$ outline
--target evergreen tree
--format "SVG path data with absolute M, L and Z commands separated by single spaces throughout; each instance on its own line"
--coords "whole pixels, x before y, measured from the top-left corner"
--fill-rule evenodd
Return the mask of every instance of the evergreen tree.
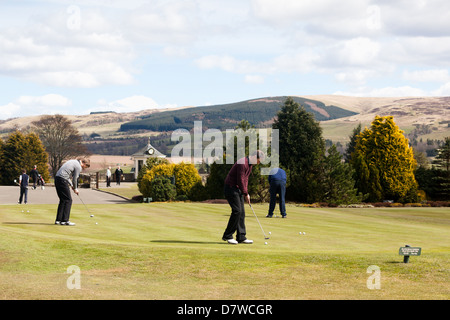
M 360 203 L 362 200 L 362 195 L 358 194 L 353 177 L 354 171 L 350 164 L 342 162 L 342 156 L 337 150 L 336 146 L 334 144 L 328 151 L 328 155 L 324 159 L 322 169 L 322 177 L 321 182 L 323 190 L 323 196 L 322 201 L 336 205 L 345 204 Z
M 441 148 L 437 149 L 437 153 L 438 153 L 433 162 L 433 164 L 437 164 L 438 168 L 446 171 L 450 171 L 450 137 L 446 137 L 443 145 Z
M 350 138 L 350 142 L 348 143 L 346 151 L 344 155 L 344 158 L 346 163 L 350 162 L 351 156 L 352 153 L 354 152 L 358 135 L 361 133 L 361 122 L 353 131 L 351 136 L 348 138 Z
M 32 133 L 25 135 L 19 131 L 15 131 L 14 133 L 10 134 L 5 144 L 3 143 L 1 155 L 2 175 L 0 175 L 0 183 L 6 185 L 12 185 L 15 179 L 17 180 L 23 169 L 24 169 L 29 173 L 35 164 L 45 181 L 49 176 L 47 164 L 47 155 L 42 144 L 36 135 Z
M 369 201 L 379 201 L 385 199 L 404 202 L 412 202 L 417 200 L 417 183 L 415 179 L 414 172 L 416 165 L 412 148 L 408 146 L 408 141 L 395 123 L 392 116 L 384 117 L 377 116 L 373 122 L 370 129 L 365 129 L 358 137 L 354 152 L 351 157 L 351 163 L 355 170 L 355 179 L 357 184 L 358 190 L 364 194 L 369 193 Z
M 287 190 L 287 199 L 296 201 L 309 202 L 314 202 L 321 198 L 320 184 L 317 183 L 320 169 L 320 164 L 325 152 L 325 143 L 322 137 L 322 129 L 312 114 L 308 112 L 289 96 L 279 111 L 272 127 L 279 130 L 279 146 L 280 164 L 289 170 L 289 179 L 291 183 Z

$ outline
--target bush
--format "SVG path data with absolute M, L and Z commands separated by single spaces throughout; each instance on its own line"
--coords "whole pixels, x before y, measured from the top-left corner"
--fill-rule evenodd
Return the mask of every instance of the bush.
M 204 186 L 203 185 L 201 181 L 199 181 L 191 188 L 189 193 L 188 196 L 190 200 L 195 201 L 204 201 L 208 199 L 209 198 L 208 195 L 207 188 Z
M 184 195 L 189 196 L 190 191 L 197 183 L 201 182 L 201 178 L 197 170 L 193 164 L 187 164 L 183 162 L 182 163 L 175 165 L 173 169 L 173 174 L 175 178 L 175 182 L 176 190 L 178 195 Z
M 155 176 L 150 183 L 150 197 L 155 201 L 170 201 L 175 199 L 176 195 L 176 189 L 169 178 L 162 176 Z
M 201 183 L 201 178 L 197 170 L 193 164 L 182 163 L 178 164 L 163 163 L 154 165 L 151 169 L 146 171 L 143 175 L 139 185 L 140 192 L 146 197 L 152 197 L 152 181 L 158 176 L 163 176 L 169 179 L 172 179 L 177 195 L 181 196 L 183 195 L 190 199 L 191 195 L 196 196 L 190 191 L 196 184 Z

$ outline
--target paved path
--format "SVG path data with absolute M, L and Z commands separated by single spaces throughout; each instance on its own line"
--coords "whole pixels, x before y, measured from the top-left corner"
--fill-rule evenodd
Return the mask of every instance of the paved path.
M 86 189 L 83 188 L 79 189 L 81 198 L 85 204 L 104 204 L 125 203 L 129 203 L 129 201 L 116 195 L 92 189 Z M 59 199 L 57 195 L 56 190 L 53 186 L 45 186 L 44 190 L 37 188 L 36 190 L 28 189 L 28 204 L 59 204 Z M 19 186 L 0 186 L 0 205 L 7 204 L 17 204 L 20 194 Z M 80 199 L 76 194 L 72 192 L 73 204 L 80 204 L 82 203 Z

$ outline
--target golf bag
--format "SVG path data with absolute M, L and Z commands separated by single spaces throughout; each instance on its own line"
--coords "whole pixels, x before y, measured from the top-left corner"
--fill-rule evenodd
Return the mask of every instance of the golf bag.
M 38 174 L 37 184 L 41 186 L 41 190 L 44 190 L 45 189 L 44 184 L 45 186 L 45 182 L 44 180 L 40 174 Z

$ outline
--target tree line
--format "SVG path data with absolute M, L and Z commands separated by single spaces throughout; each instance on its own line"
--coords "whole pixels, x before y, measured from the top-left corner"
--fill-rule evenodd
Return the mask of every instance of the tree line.
M 322 135 L 322 129 L 313 114 L 292 98 L 288 97 L 277 113 L 272 128 L 279 130 L 279 152 L 280 166 L 287 171 L 288 179 L 286 200 L 302 203 L 322 202 L 334 205 L 368 202 L 378 203 L 386 200 L 403 203 L 414 203 L 426 200 L 450 200 L 450 178 L 449 163 L 450 138 L 446 138 L 443 147 L 436 149 L 436 159 L 431 170 L 418 165 L 414 151 L 404 133 L 396 124 L 392 116 L 376 117 L 369 128 L 362 129 L 360 125 L 356 127 L 350 137 L 350 141 L 343 155 L 338 150 L 337 146 L 332 144 L 328 147 Z M 232 164 L 214 163 L 209 166 L 209 174 L 205 185 L 199 184 L 197 175 L 192 175 L 192 188 L 195 184 L 195 192 L 184 192 L 185 196 L 192 200 L 201 200 L 223 198 L 223 184 Z M 269 185 L 266 177 L 260 175 L 261 164 L 254 167 L 249 182 L 249 191 L 254 201 L 267 201 Z M 150 159 L 140 176 L 146 176 L 139 185 L 150 185 L 152 179 L 149 173 L 155 170 L 155 161 Z M 242 120 L 235 129 L 249 130 L 252 126 L 247 120 Z M 142 187 L 143 192 L 149 194 L 150 187 Z M 166 168 L 166 173 L 171 170 Z
M 87 156 L 90 154 L 82 143 L 82 139 L 77 130 L 67 118 L 61 115 L 55 115 L 53 116 L 43 116 L 37 121 L 32 122 L 31 126 L 27 130 L 21 131 L 17 130 L 9 135 L 5 141 L 0 138 L 0 166 L 2 173 L 0 176 L 0 184 L 5 185 L 12 185 L 24 169 L 29 173 L 35 164 L 39 172 L 46 182 L 49 180 L 50 176 L 54 177 L 65 160 L 82 156 Z

